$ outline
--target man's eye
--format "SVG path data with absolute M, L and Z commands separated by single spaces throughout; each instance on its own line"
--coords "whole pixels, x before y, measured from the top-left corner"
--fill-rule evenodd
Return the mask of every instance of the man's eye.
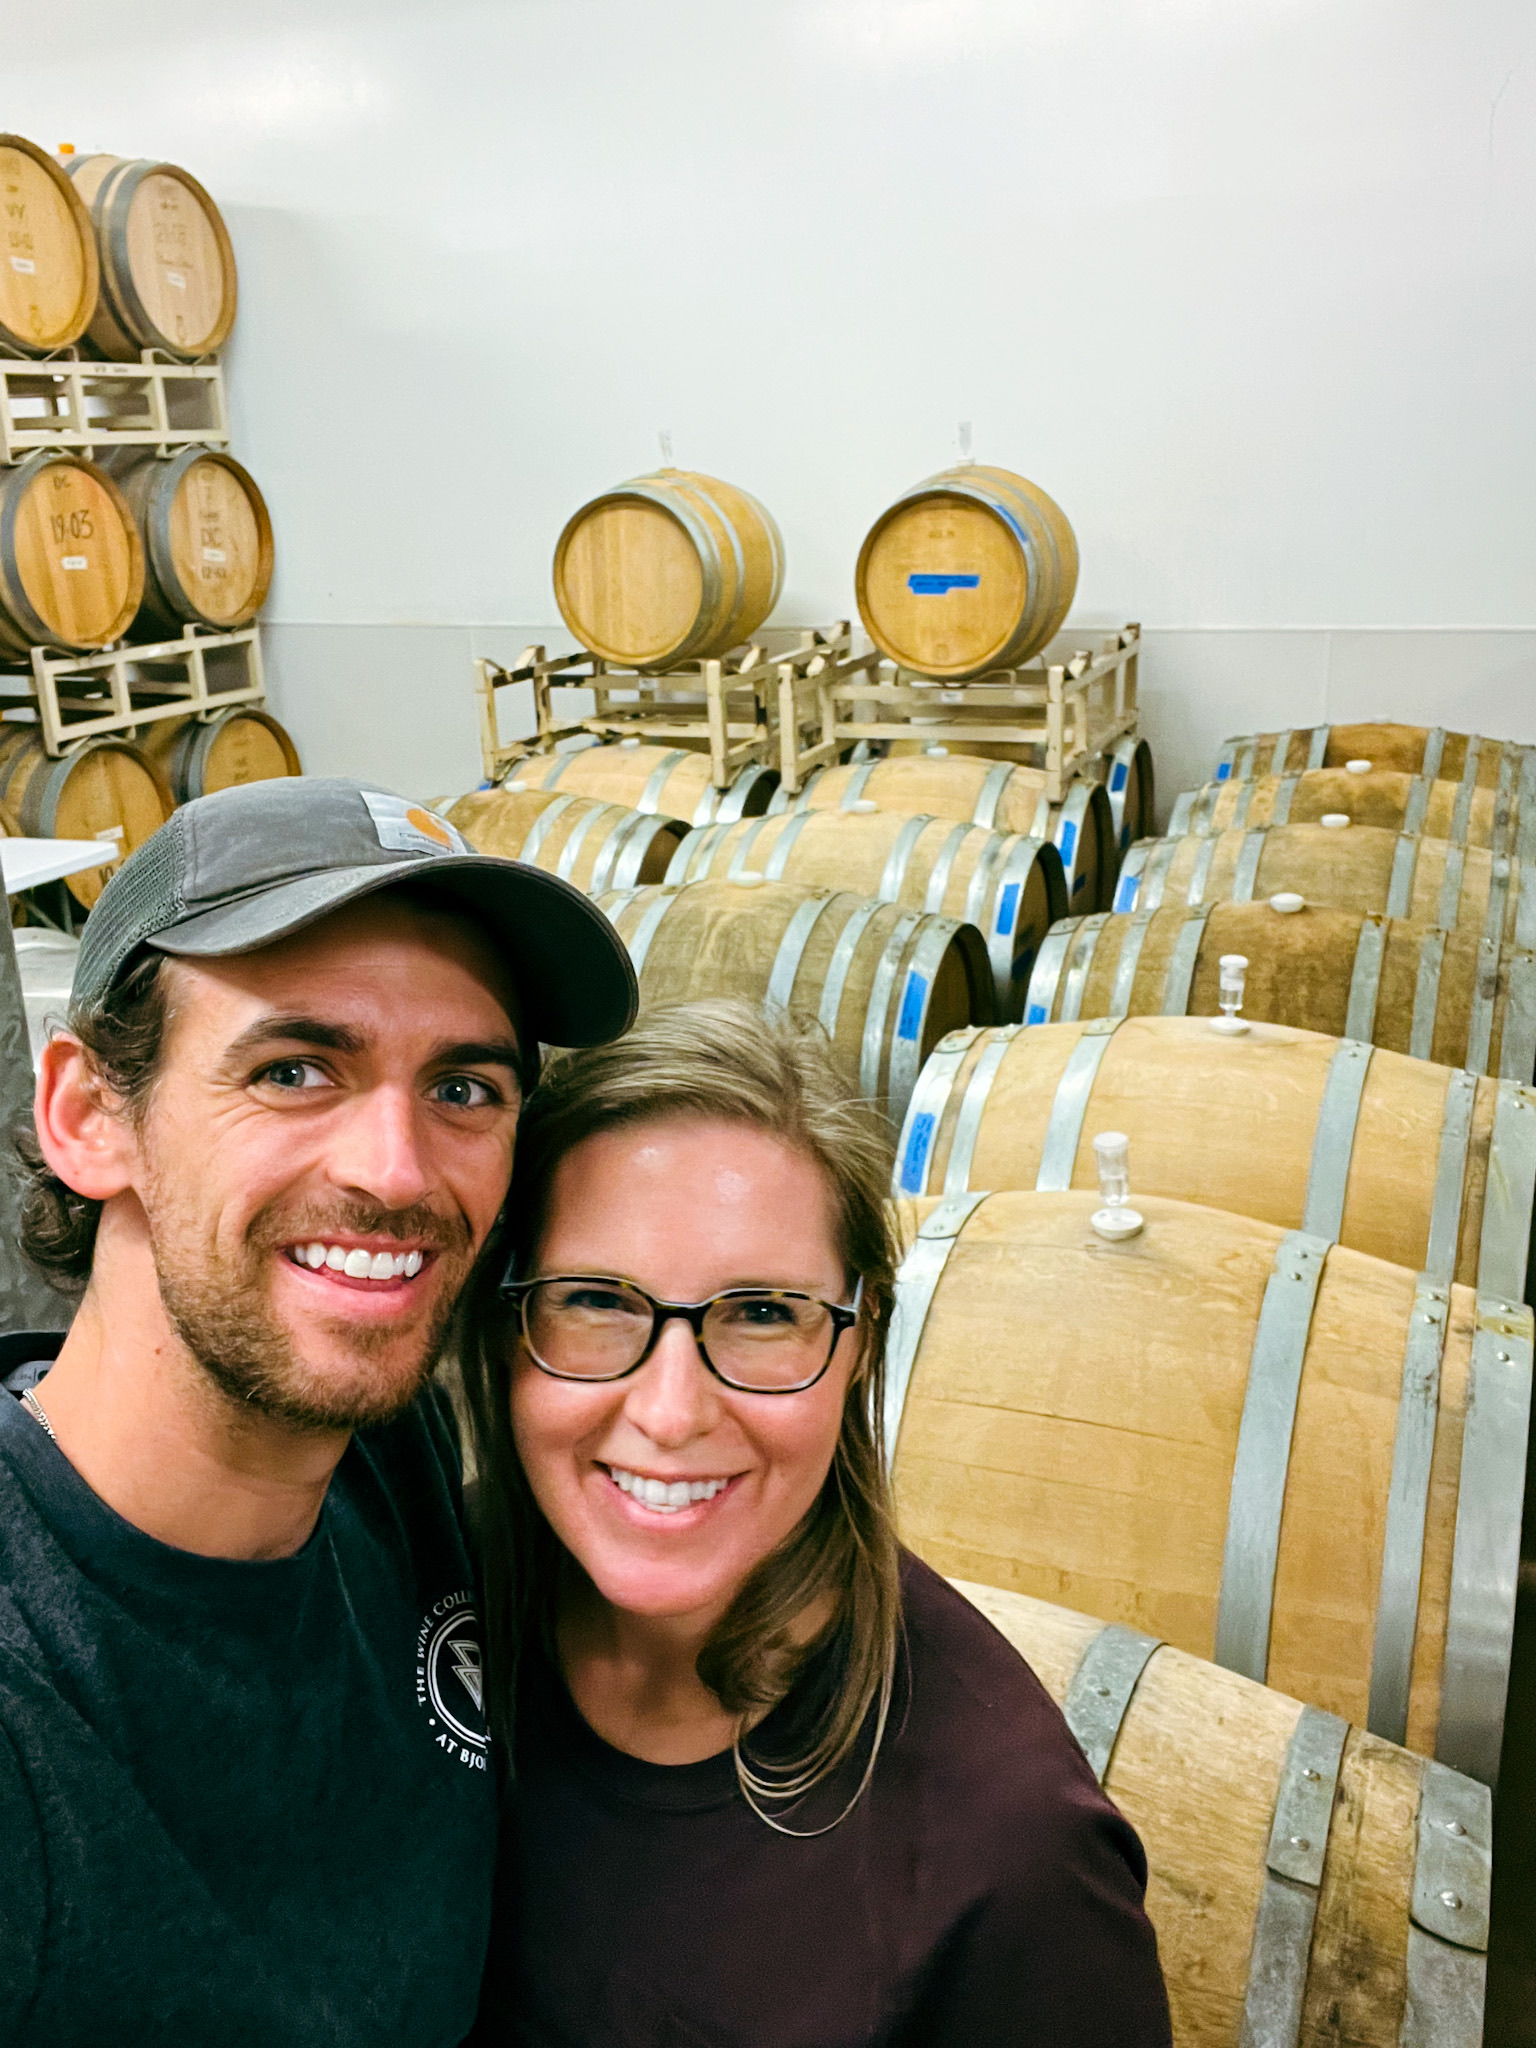
M 456 1108 L 478 1108 L 498 1104 L 502 1098 L 489 1084 L 475 1077 L 467 1075 L 452 1075 L 434 1084 L 433 1097 L 439 1103 Z
M 315 1062 L 298 1059 L 286 1059 L 270 1063 L 256 1078 L 283 1091 L 295 1091 L 326 1086 L 329 1078 Z

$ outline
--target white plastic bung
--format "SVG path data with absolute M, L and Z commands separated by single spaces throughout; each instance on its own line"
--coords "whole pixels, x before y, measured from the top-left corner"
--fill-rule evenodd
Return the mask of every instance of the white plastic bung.
M 928 756 L 936 758 L 944 758 L 948 756 L 950 750 L 947 746 L 940 744 L 932 744 L 926 747 L 925 751 Z
M 1092 1214 L 1090 1221 L 1095 1233 L 1111 1242 L 1123 1241 L 1139 1233 L 1144 1226 L 1144 1218 L 1129 1206 L 1129 1138 L 1124 1132 L 1109 1131 L 1095 1135 L 1093 1143 L 1103 1206 Z
M 1246 970 L 1249 963 L 1246 955 L 1228 954 L 1219 958 L 1219 999 L 1222 1015 L 1211 1020 L 1211 1030 L 1227 1035 L 1238 1035 L 1246 1032 L 1250 1025 L 1238 1015 L 1244 999 Z
M 1346 772 L 1355 775 L 1363 775 L 1371 772 L 1372 764 L 1370 760 L 1364 759 L 1354 759 L 1346 762 Z
M 1270 908 L 1281 914 L 1291 914 L 1301 911 L 1305 906 L 1305 898 L 1294 892 L 1280 892 L 1269 899 Z
M 853 812 L 865 814 L 878 812 L 879 805 L 873 800 L 865 798 L 859 798 L 849 807 Z
M 766 879 L 763 871 L 743 871 L 730 879 L 739 885 L 750 886 L 760 884 Z
M 1348 814 L 1335 812 L 1321 815 L 1320 822 L 1323 827 L 1332 830 L 1337 830 L 1347 828 L 1351 821 Z

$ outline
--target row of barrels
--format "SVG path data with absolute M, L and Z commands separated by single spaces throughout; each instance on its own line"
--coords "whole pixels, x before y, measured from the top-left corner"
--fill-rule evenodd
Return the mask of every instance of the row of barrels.
M 859 612 L 875 647 L 906 670 L 944 682 L 964 681 L 1028 661 L 1051 641 L 1065 621 L 1078 579 L 1078 552 L 1072 528 L 1058 505 L 1040 488 L 1012 471 L 965 463 L 926 479 L 903 494 L 877 518 L 861 546 L 854 577 Z M 717 478 L 669 467 L 619 485 L 582 505 L 558 536 L 553 565 L 554 591 L 563 619 L 579 643 L 606 661 L 645 672 L 720 657 L 750 638 L 774 610 L 784 584 L 783 539 L 771 514 L 750 493 Z
M 203 719 L 192 716 L 143 723 L 137 740 L 92 738 L 58 759 L 47 755 L 35 725 L 18 721 L 0 722 L 0 835 L 110 841 L 116 856 L 125 858 L 154 833 L 178 804 L 228 786 L 300 773 L 299 757 L 289 734 L 269 713 L 255 706 L 237 706 Z M 77 903 L 88 910 L 98 898 L 110 870 L 93 870 L 67 878 L 65 885 Z
M 197 446 L 164 458 L 140 449 L 113 452 L 100 464 L 77 454 L 43 451 L 0 473 L 0 656 L 24 660 L 33 646 L 85 654 L 130 636 L 143 641 L 181 635 L 189 623 L 212 631 L 231 631 L 252 621 L 266 598 L 274 566 L 271 523 L 261 491 L 245 467 L 225 452 Z
M 25 355 L 47 356 L 84 340 L 106 359 L 136 361 L 146 349 L 188 362 L 219 350 L 232 330 L 237 304 L 237 270 L 228 232 L 216 204 L 191 173 L 168 163 L 103 155 L 53 154 L 17 134 L 0 134 L 0 193 L 4 200 L 4 264 L 0 264 L 0 343 Z

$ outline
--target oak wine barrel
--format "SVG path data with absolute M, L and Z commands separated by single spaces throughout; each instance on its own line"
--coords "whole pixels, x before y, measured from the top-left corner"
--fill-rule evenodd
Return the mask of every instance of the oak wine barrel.
M 1104 905 L 1113 886 L 1116 864 L 1113 818 L 1108 797 L 1102 784 L 1085 778 L 1071 784 L 1059 806 L 1048 802 L 1042 773 L 1007 761 L 994 762 L 936 747 L 922 752 L 815 769 L 796 798 L 780 790 L 770 810 L 892 811 L 965 821 L 993 831 L 1049 840 L 1061 856 L 1070 907 L 1080 912 Z
M 68 159 L 66 168 L 88 208 L 95 231 L 100 268 L 100 293 L 88 336 L 107 359 L 137 361 L 143 349 L 154 348 L 179 360 L 193 360 L 220 349 L 232 329 L 237 307 L 237 272 L 232 246 L 219 210 L 201 184 L 188 172 L 169 163 L 92 155 Z
M 46 355 L 75 343 L 86 330 L 98 298 L 98 260 L 90 216 L 67 174 L 49 153 L 17 134 L 0 134 L 0 205 L 3 209 L 3 261 L 0 265 L 0 343 L 24 354 Z
M 1066 888 L 1059 856 L 1052 844 L 948 820 L 889 812 L 858 814 L 810 810 L 697 829 L 683 842 L 665 879 L 673 883 L 736 878 L 744 872 L 829 888 L 841 886 L 865 896 L 963 920 L 981 930 L 992 966 L 998 1016 L 1019 1018 L 1033 961 L 1050 925 L 1066 913 Z
M 1309 769 L 1344 768 L 1350 761 L 1364 760 L 1374 769 L 1397 772 L 1430 780 L 1449 779 L 1486 787 L 1497 786 L 1508 759 L 1516 776 L 1533 749 L 1520 743 L 1390 722 L 1374 722 L 1296 729 L 1229 739 L 1216 767 L 1214 780 L 1241 780 L 1264 775 L 1284 776 Z
M 301 774 L 298 752 L 287 730 L 267 712 L 252 706 L 232 706 L 203 721 L 194 716 L 179 720 L 167 719 L 141 725 L 136 745 L 161 769 L 177 805 L 231 786 Z
M 1155 909 L 1167 901 L 1189 904 L 1267 899 L 1277 894 L 1299 893 L 1308 901 L 1460 931 L 1505 947 L 1536 948 L 1536 867 L 1484 849 L 1368 826 L 1296 823 L 1140 842 L 1126 854 L 1114 895 L 1114 910 Z
M 1284 2042 L 1312 2048 L 1481 2048 L 1489 1925 L 1492 1812 L 1486 1785 L 1138 1632 L 1018 1594 L 956 1579 L 955 1584 L 1022 1654 L 1065 1714 L 1096 1775 L 1139 1834 L 1148 1856 L 1147 1910 L 1156 1931 L 1177 2048 L 1253 2048 Z
M 123 637 L 138 608 L 144 587 L 144 553 L 131 512 L 113 478 L 94 463 L 70 453 L 42 452 L 0 472 L 0 653 L 25 659 L 34 644 L 81 654 L 104 647 Z
M 112 471 L 136 519 L 146 558 L 145 592 L 136 627 L 136 638 L 179 636 L 188 621 L 222 632 L 248 625 L 265 602 L 273 570 L 272 530 L 263 495 L 245 468 L 224 452 L 192 446 L 166 459 L 136 450 L 112 463 Z
M 554 591 L 564 621 L 581 644 L 604 659 L 627 667 L 650 669 L 722 656 L 751 636 L 771 612 L 783 588 L 783 542 L 773 518 L 755 498 L 737 487 L 695 472 L 668 468 L 623 484 L 584 505 L 565 526 L 554 559 Z
M 1008 470 L 967 464 L 938 473 L 910 489 L 881 515 L 864 540 L 856 567 L 856 595 L 861 618 L 876 647 L 903 668 L 934 678 L 964 680 L 1025 662 L 1052 639 L 1064 622 L 1076 588 L 1078 559 L 1075 537 L 1063 511 L 1038 486 Z
M 112 842 L 115 867 L 164 824 L 174 807 L 169 788 L 158 768 L 135 746 L 117 739 L 92 739 L 59 760 L 46 755 L 36 728 L 12 727 L 0 734 L 0 801 L 15 816 L 26 836 Z M 94 905 L 113 870 L 105 867 L 66 878 L 65 887 L 87 909 Z
M 743 768 L 728 789 L 720 790 L 710 781 L 710 757 L 701 751 L 624 741 L 548 754 L 531 754 L 510 768 L 501 786 L 516 793 L 524 789 L 554 790 L 593 797 L 696 825 L 762 815 L 779 787 L 778 772 L 755 763 Z
M 899 1152 L 898 1191 L 918 1195 L 980 1190 L 1094 1188 L 1097 1184 L 1093 1137 L 1109 1128 L 1128 1134 L 1133 1188 L 1217 1207 L 1318 1235 L 1417 1271 L 1517 1301 L 1525 1296 L 1536 1173 L 1536 1092 L 1514 1081 L 1496 1081 L 1344 1039 L 1257 1021 L 1232 1036 L 1195 1017 L 1149 1016 L 1011 1028 L 973 1028 L 942 1043 L 924 1067 L 907 1113 Z
M 1136 1194 L 1142 1233 L 1112 1244 L 1091 1229 L 1096 1193 L 1015 1191 L 897 1202 L 911 1250 L 903 1263 L 888 1372 L 886 1436 L 903 1539 L 940 1571 L 1061 1602 L 1155 1635 L 1492 1783 L 1497 1774 L 1513 1627 L 1532 1364 L 1532 1315 L 1525 1305 L 1474 1295 L 1308 1233 L 1161 1196 Z
M 1353 1039 L 1482 1074 L 1529 1083 L 1536 1065 L 1536 954 L 1506 951 L 1462 933 L 1309 904 L 1289 915 L 1266 903 L 1219 903 L 1192 908 L 1179 904 L 1064 921 L 1053 928 L 1042 947 L 1027 995 L 1025 1021 L 1030 1024 L 1146 1014 L 1213 1016 L 1218 1012 L 1219 957 L 1240 954 L 1248 959 L 1244 1015 L 1256 1019 Z
M 992 977 L 980 934 L 969 924 L 856 896 L 782 882 L 706 882 L 606 894 L 596 899 L 627 944 L 638 974 L 642 1008 L 720 995 L 742 997 L 819 1019 L 849 1085 L 867 1098 L 886 1104 L 898 1124 L 924 1059 L 947 1032 L 993 1013 Z
M 517 859 L 555 873 L 590 894 L 662 882 L 683 839 L 684 827 L 672 819 L 577 795 L 537 791 L 514 792 L 495 788 L 468 794 L 439 809 L 477 851 Z
M 1386 770 L 1318 769 L 1282 777 L 1262 776 L 1242 782 L 1212 782 L 1180 795 L 1169 818 L 1168 836 L 1206 836 L 1226 830 L 1320 821 L 1324 816 L 1346 816 L 1352 823 L 1487 849 L 1497 855 L 1515 853 L 1524 861 L 1536 855 L 1536 802 L 1522 799 L 1512 776 L 1507 789 L 1445 780 L 1436 781 Z M 1531 791 L 1536 795 L 1536 754 L 1529 759 Z

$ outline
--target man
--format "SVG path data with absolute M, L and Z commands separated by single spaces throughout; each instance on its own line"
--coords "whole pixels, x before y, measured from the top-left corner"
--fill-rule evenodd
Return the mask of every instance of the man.
M 456 1300 L 506 1196 L 520 1096 L 541 1042 L 597 1043 L 626 1029 L 636 1006 L 634 971 L 610 926 L 583 896 L 537 869 L 474 855 L 442 820 L 359 783 L 295 779 L 230 790 L 185 807 L 114 877 L 86 926 L 66 1030 L 41 1056 L 23 1243 L 37 1262 L 85 1291 L 54 1363 L 10 1376 L 23 1400 L 0 1397 L 0 2039 L 13 2048 L 156 2044 L 451 2048 L 471 2027 L 485 1948 L 495 1831 L 473 1598 L 450 1413 L 428 1380 Z

